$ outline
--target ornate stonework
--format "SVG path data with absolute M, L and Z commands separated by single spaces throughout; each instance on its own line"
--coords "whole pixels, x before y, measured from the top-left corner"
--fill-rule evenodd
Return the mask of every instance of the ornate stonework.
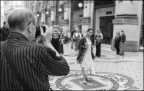
M 85 84 L 82 82 L 83 78 L 81 74 L 81 71 L 71 71 L 69 75 L 57 78 L 54 82 L 56 83 L 53 83 L 51 83 L 53 81 L 51 80 L 55 80 L 51 78 L 50 82 L 51 84 L 51 87 L 52 87 L 56 84 L 56 87 L 61 90 L 127 90 L 132 88 L 134 86 L 132 86 L 134 82 L 135 81 L 131 78 L 125 75 L 113 73 L 101 72 L 103 73 L 98 73 L 94 75 L 88 75 L 88 79 L 87 84 Z

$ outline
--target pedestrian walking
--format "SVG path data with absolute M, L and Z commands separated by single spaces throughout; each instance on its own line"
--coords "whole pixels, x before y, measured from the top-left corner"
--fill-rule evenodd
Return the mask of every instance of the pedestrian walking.
M 119 55 L 120 51 L 120 40 L 121 42 L 120 32 L 117 32 L 115 38 L 115 42 L 114 46 L 116 50 L 116 54 Z
M 73 35 L 73 41 L 75 45 L 75 55 L 77 55 L 78 51 L 78 47 L 80 39 L 82 38 L 82 34 L 81 34 L 79 29 L 77 28 L 76 27 L 76 31 Z
M 43 43 L 42 40 L 42 36 L 40 36 L 44 34 L 44 31 L 42 27 L 41 26 L 37 26 L 39 27 L 36 27 L 36 31 L 35 38 L 34 42 L 39 43 Z
M 93 61 L 94 57 L 92 50 L 92 43 L 90 38 L 93 32 L 92 33 L 92 29 L 88 29 L 87 32 L 86 36 L 80 40 L 79 47 L 79 52 L 77 57 L 77 61 L 78 61 L 81 67 L 83 78 L 83 83 L 86 84 L 88 80 L 87 74 L 90 73 L 91 74 L 95 74 L 95 70 L 94 63 Z
M 103 37 L 103 33 L 102 35 L 100 28 L 98 31 L 97 29 L 96 40 L 96 56 L 99 57 L 101 56 L 101 44 Z
M 46 32 L 46 27 L 44 26 L 46 26 L 44 22 L 41 23 L 43 24 L 39 27 L 42 27 L 43 31 Z
M 0 90 L 4 91 L 7 90 L 50 90 L 48 75 L 61 76 L 67 75 L 69 72 L 69 67 L 65 59 L 61 56 L 57 56 L 56 54 L 56 50 L 54 50 L 53 46 L 47 46 L 46 44 L 51 44 L 50 39 L 51 41 L 50 37 L 43 37 L 46 41 L 45 40 L 45 44 L 40 44 L 32 42 L 34 40 L 35 36 L 36 28 L 35 24 L 36 24 L 34 15 L 30 10 L 23 8 L 19 8 L 21 9 L 16 9 L 9 14 L 8 17 L 8 23 L 11 30 L 11 32 L 7 40 L 7 41 L 2 42 L 2 44 L 0 54 L 1 58 L 0 59 Z M 46 34 L 49 35 L 51 34 Z
M 126 35 L 124 33 L 124 29 L 123 31 L 122 29 L 121 34 L 120 47 L 120 54 L 122 57 L 123 59 L 124 57 L 124 48 L 126 39 Z
M 74 41 L 74 40 L 73 36 L 75 32 L 75 28 L 74 27 L 71 33 L 71 47 L 73 50 L 74 45 L 73 47 Z
M 71 44 L 70 41 L 71 43 L 70 35 L 71 35 L 69 31 L 70 30 L 67 30 L 64 35 L 64 54 L 65 56 L 69 56 L 70 54 L 70 50 Z

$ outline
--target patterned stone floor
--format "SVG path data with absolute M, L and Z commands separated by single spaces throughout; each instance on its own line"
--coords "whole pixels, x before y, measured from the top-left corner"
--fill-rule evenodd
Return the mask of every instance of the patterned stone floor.
M 87 84 L 83 84 L 82 81 L 81 69 L 79 65 L 80 64 L 75 64 L 76 60 L 76 56 L 73 56 L 73 50 L 71 50 L 71 56 L 63 56 L 66 58 L 71 70 L 69 74 L 70 75 L 59 77 L 50 76 L 50 81 L 51 87 L 55 90 L 143 90 L 143 53 L 141 52 L 134 53 L 130 52 L 126 52 L 124 58 L 120 58 L 122 57 L 116 55 L 115 52 L 116 51 L 111 51 L 110 48 L 102 46 L 102 55 L 100 58 L 96 58 L 94 61 L 96 72 L 96 74 L 92 75 L 88 74 L 89 79 Z

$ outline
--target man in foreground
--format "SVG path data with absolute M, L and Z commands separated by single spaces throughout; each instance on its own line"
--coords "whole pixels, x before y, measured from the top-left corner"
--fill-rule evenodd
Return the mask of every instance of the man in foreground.
M 34 40 L 36 31 L 35 20 L 34 16 L 29 10 L 21 8 L 22 9 L 16 9 L 9 14 L 8 18 L 8 22 L 11 32 L 6 42 L 2 43 L 2 45 L 0 53 L 1 58 L 0 63 L 0 78 L 0 90 L 49 90 L 50 88 L 48 79 L 48 75 L 61 76 L 67 75 L 69 72 L 69 67 L 66 61 L 63 57 L 57 56 L 56 55 L 56 51 L 51 48 L 53 46 L 47 46 L 43 44 L 33 43 L 32 41 Z M 9 54 L 9 58 L 7 58 L 7 54 L 6 56 L 5 53 Z M 8 59 L 12 59 L 10 60 L 6 60 Z

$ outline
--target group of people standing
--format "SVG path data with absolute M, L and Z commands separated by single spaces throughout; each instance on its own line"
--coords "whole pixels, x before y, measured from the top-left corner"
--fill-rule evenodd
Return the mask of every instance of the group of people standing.
M 118 32 L 116 33 L 114 46 L 116 50 L 116 54 L 118 55 L 122 55 L 120 56 L 124 57 L 124 44 L 126 40 L 126 34 L 125 36 L 123 29 L 121 32 L 121 35 L 120 32 Z

